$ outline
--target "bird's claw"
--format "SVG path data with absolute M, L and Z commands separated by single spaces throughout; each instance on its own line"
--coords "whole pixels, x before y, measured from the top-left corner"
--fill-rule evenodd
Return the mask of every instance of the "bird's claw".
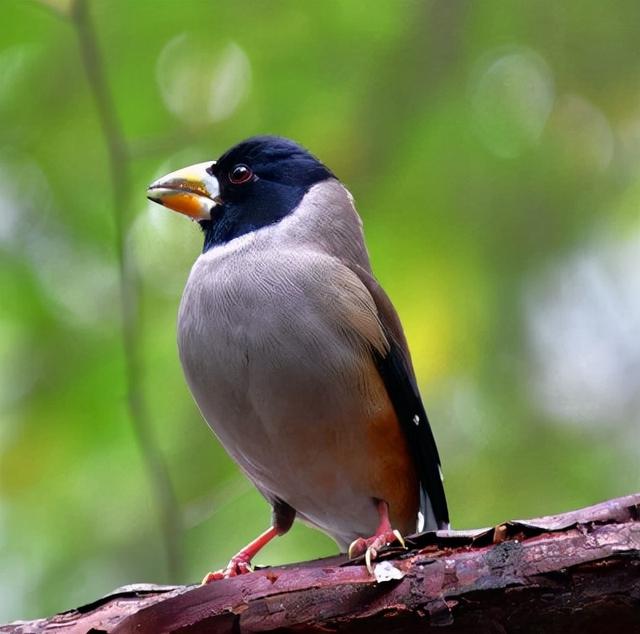
M 407 547 L 404 538 L 400 532 L 396 529 L 392 531 L 397 541 L 398 541 L 402 548 L 407 549 Z
M 254 572 L 250 562 L 244 558 L 235 556 L 231 559 L 226 567 L 226 568 L 213 572 L 209 572 L 202 580 L 202 585 L 208 584 L 214 581 L 231 578 L 237 576 Z
M 359 537 L 350 544 L 348 551 L 348 555 L 349 559 L 354 559 L 360 556 L 365 553 L 368 546 L 367 541 L 363 537 Z
M 366 539 L 359 537 L 353 541 L 349 547 L 348 554 L 349 558 L 353 559 L 358 557 L 364 555 L 366 567 L 370 574 L 373 574 L 373 563 L 377 558 L 380 549 L 397 541 L 403 548 L 407 548 L 404 539 L 399 530 L 391 530 Z
M 368 571 L 372 576 L 373 570 L 372 560 L 375 560 L 377 557 L 377 550 L 371 546 L 367 548 L 365 555 L 365 561 L 366 567 Z

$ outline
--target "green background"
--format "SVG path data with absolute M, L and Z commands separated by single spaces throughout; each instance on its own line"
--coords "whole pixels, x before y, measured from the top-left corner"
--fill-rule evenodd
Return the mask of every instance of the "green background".
M 202 243 L 197 226 L 145 200 L 146 183 L 174 168 L 216 157 L 234 143 L 255 133 L 277 133 L 300 141 L 331 167 L 352 191 L 363 219 L 374 268 L 403 318 L 426 405 L 440 446 L 453 524 L 457 528 L 478 527 L 510 518 L 554 513 L 639 489 L 640 402 L 640 4 L 637 0 L 558 2 L 348 0 L 336 1 L 93 0 L 88 2 L 3 0 L 0 48 L 0 621 L 39 616 L 86 602 L 120 585 L 135 582 L 196 582 L 269 524 L 269 508 L 240 474 L 202 422 L 183 381 L 175 344 L 176 312 L 182 286 Z M 298 525 L 257 559 L 260 564 L 294 561 L 335 552 L 327 537 Z

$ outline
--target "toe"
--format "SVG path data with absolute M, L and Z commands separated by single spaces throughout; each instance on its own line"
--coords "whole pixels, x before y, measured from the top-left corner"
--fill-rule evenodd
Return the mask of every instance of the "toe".
M 373 574 L 373 562 L 377 557 L 377 551 L 375 547 L 371 546 L 366 550 L 365 557 L 365 561 L 366 567 L 369 573 Z
M 201 585 L 206 585 L 214 581 L 219 580 L 224 578 L 224 571 L 217 571 L 213 572 L 210 572 L 206 574 L 201 583 Z
M 392 531 L 395 538 L 391 543 L 393 543 L 393 541 L 397 541 L 401 546 L 401 547 L 406 549 L 407 547 L 403 536 L 397 529 Z
M 226 568 L 214 572 L 210 572 L 202 579 L 202 586 L 218 580 L 226 579 L 249 573 L 253 571 L 249 562 L 242 558 L 233 558 L 229 563 Z
M 360 537 L 353 541 L 349 547 L 348 553 L 350 560 L 364 555 L 367 568 L 371 573 L 373 569 L 372 563 L 377 558 L 379 550 L 388 545 L 398 542 L 401 546 L 406 548 L 404 540 L 400 532 L 396 530 L 390 530 L 367 539 Z
M 368 541 L 360 536 L 350 544 L 348 551 L 348 555 L 351 560 L 365 554 L 368 547 Z

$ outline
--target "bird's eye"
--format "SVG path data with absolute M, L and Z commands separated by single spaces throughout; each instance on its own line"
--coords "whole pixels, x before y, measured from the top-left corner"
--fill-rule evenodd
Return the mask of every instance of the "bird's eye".
M 243 164 L 240 164 L 233 167 L 229 174 L 229 179 L 232 184 L 238 185 L 243 184 L 247 182 L 252 179 L 253 173 L 250 168 Z

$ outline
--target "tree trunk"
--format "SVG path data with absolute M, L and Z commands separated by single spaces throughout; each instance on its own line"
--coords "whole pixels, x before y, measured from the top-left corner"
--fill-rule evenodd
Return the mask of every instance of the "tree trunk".
M 133 586 L 122 588 L 90 604 L 49 618 L 0 627 L 0 632 L 33 633 L 48 631 L 154 634 L 166 632 L 194 633 L 291 632 L 437 632 L 442 633 L 581 632 L 640 632 L 640 494 L 608 501 L 582 510 L 526 521 L 515 520 L 487 529 L 417 534 L 407 540 L 408 550 L 389 548 L 380 555 L 372 577 L 361 561 L 350 562 L 338 557 L 273 568 L 263 568 L 251 574 L 202 586 Z

